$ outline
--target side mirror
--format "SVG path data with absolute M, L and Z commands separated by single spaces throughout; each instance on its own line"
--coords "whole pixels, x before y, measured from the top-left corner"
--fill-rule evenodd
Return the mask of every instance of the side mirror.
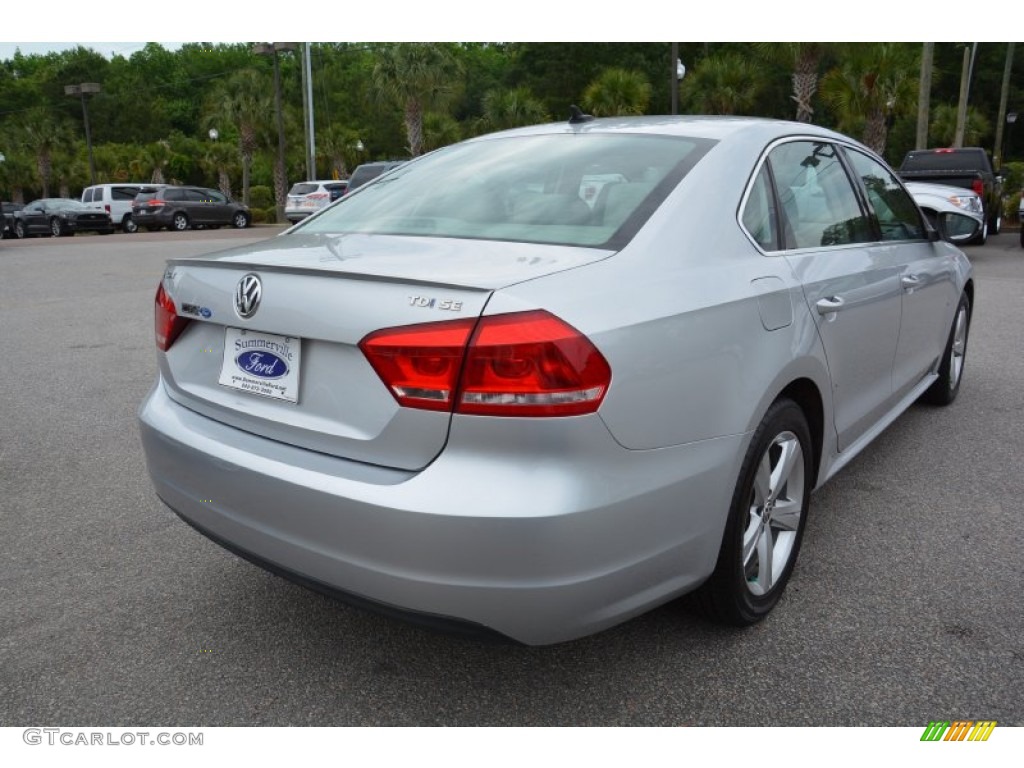
M 942 212 L 938 218 L 938 226 L 940 234 L 944 240 L 954 244 L 963 244 L 973 239 L 980 231 L 983 223 L 970 216 L 954 212 Z

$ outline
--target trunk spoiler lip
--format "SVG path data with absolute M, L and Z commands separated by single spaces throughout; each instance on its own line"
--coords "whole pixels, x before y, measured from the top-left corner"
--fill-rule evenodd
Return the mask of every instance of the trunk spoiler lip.
M 211 268 L 235 271 L 269 272 L 320 276 L 339 279 L 449 288 L 479 293 L 492 293 L 496 288 L 426 279 L 388 275 L 380 275 L 357 272 L 340 272 L 336 269 L 321 269 L 305 266 L 277 265 L 240 261 L 208 260 L 201 258 L 182 258 L 168 259 L 166 263 L 168 268 L 180 267 L 187 268 Z

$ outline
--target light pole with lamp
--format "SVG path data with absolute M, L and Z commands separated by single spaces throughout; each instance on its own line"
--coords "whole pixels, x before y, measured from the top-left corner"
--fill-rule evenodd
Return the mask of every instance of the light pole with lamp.
M 253 52 L 257 55 L 271 57 L 273 62 L 276 118 L 278 138 L 278 149 L 277 166 L 275 170 L 275 181 L 276 215 L 278 223 L 286 222 L 284 211 L 285 203 L 284 198 L 287 184 L 285 158 L 285 142 L 283 122 L 282 94 L 278 53 L 284 51 L 293 51 L 297 49 L 299 43 L 259 43 L 253 46 Z
M 102 86 L 98 83 L 81 83 L 76 85 L 66 85 L 64 88 L 65 95 L 69 96 L 80 97 L 82 106 L 90 172 L 90 184 L 96 185 L 96 176 L 91 137 L 89 120 L 88 116 L 86 95 L 99 93 Z

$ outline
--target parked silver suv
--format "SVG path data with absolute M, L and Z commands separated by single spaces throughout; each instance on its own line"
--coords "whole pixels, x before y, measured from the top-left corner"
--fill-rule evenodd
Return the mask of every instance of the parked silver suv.
M 289 191 L 286 202 L 285 213 L 286 217 L 290 222 L 295 223 L 311 215 L 343 195 L 348 187 L 349 182 L 345 180 L 331 180 L 317 181 L 313 180 L 295 183 Z

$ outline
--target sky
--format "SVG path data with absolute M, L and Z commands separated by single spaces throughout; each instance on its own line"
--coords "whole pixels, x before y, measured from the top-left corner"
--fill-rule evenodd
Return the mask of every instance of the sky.
M 722 5 L 648 0 L 628 0 L 629 13 L 613 12 L 613 5 L 592 0 L 515 0 L 515 13 L 495 14 L 477 0 L 389 0 L 385 11 L 376 3 L 310 3 L 303 14 L 280 13 L 280 4 L 250 5 L 247 13 L 239 15 L 237 3 L 214 5 L 205 0 L 176 0 L 174 14 L 163 15 L 158 27 L 136 10 L 117 19 L 108 13 L 83 15 L 78 0 L 49 0 L 44 24 L 30 2 L 5 4 L 0 60 L 10 59 L 19 47 L 23 54 L 42 53 L 84 45 L 108 56 L 129 56 L 146 44 L 128 40 L 157 34 L 163 38 L 198 42 L 274 40 L 319 41 L 483 40 L 494 41 L 645 41 L 675 37 L 693 41 L 794 40 L 831 39 L 856 40 L 973 40 L 992 41 L 993 29 L 1019 36 L 1020 26 L 992 27 L 991 18 L 1015 18 L 1019 13 L 1017 0 L 989 0 L 986 14 L 957 14 L 953 25 L 943 14 L 924 15 L 912 4 L 897 4 L 889 0 L 858 0 L 855 11 L 845 13 L 839 25 L 836 15 L 822 15 L 823 0 L 738 0 L 735 11 L 713 12 Z M 154 40 L 173 50 L 182 43 Z M 65 42 L 42 42 L 44 36 Z

